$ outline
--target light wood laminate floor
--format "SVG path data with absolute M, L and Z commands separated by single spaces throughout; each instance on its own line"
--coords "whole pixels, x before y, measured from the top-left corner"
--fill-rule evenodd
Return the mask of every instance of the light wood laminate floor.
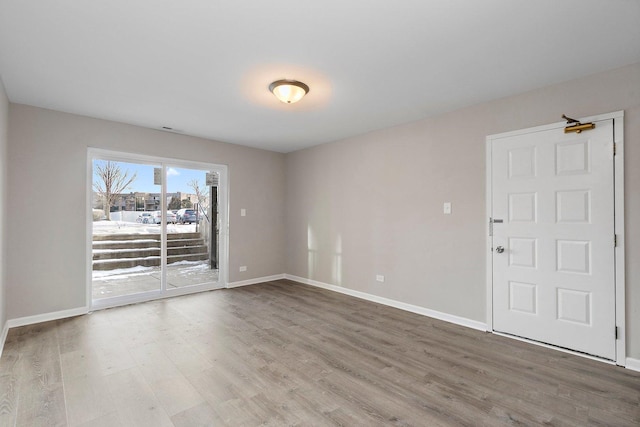
M 0 426 L 279 426 L 292 425 L 309 426 L 342 425 L 346 426 L 573 425 L 640 426 L 640 373 L 390 308 L 328 291 L 283 280 L 241 288 L 215 291 L 101 311 L 84 316 L 11 329 L 0 362 Z

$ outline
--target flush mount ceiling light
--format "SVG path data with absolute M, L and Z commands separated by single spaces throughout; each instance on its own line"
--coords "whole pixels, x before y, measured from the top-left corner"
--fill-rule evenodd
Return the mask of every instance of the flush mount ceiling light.
M 269 89 L 281 102 L 289 104 L 297 102 L 305 96 L 309 91 L 309 87 L 305 84 L 301 82 L 293 80 L 277 80 L 269 85 Z

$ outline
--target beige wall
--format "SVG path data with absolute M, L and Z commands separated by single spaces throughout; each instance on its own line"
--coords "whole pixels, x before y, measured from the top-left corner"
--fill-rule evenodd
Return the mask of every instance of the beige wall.
M 164 132 L 22 105 L 9 104 L 8 188 L 6 196 L 8 226 L 6 239 L 10 244 L 7 251 L 7 315 L 11 319 L 81 307 L 85 305 L 86 234 L 85 230 L 87 147 L 91 147 L 163 157 L 229 165 L 230 237 L 230 282 L 284 273 L 284 155 L 277 153 Z M 238 273 L 239 265 L 248 265 L 248 272 Z M 247 217 L 240 217 L 240 208 L 247 208 Z
M 9 118 L 9 103 L 2 80 L 0 78 L 0 332 L 4 327 L 7 319 L 6 310 L 6 270 L 7 264 L 5 255 L 6 253 L 6 211 L 8 203 L 6 197 L 7 167 L 8 124 Z M 3 343 L 0 344 L 1 349 Z
M 485 139 L 488 135 L 562 121 L 561 114 L 578 117 L 625 110 L 625 175 L 627 331 L 628 357 L 640 357 L 640 65 L 627 67 L 475 106 L 432 118 L 288 154 L 286 158 L 287 240 L 287 273 L 384 297 L 481 322 L 486 322 L 485 245 L 486 224 L 485 209 Z M 453 215 L 442 215 L 442 204 L 447 201 L 453 203 Z M 384 285 L 375 281 L 376 273 L 387 276 Z
M 8 143 L 7 154 L 0 163 L 0 185 L 7 173 L 5 197 L 0 194 L 0 220 L 6 206 L 5 258 L 0 264 L 7 304 L 6 316 L 0 312 L 0 320 L 81 307 L 85 304 L 85 258 L 86 150 L 90 147 L 230 165 L 230 282 L 286 272 L 478 321 L 485 322 L 485 136 L 558 121 L 562 113 L 579 117 L 625 109 L 625 195 L 627 270 L 627 319 L 628 357 L 640 358 L 640 98 L 640 68 L 639 64 L 420 121 L 285 155 L 9 103 L 0 89 L 0 152 Z M 442 202 L 453 202 L 453 215 L 442 215 Z M 376 273 L 387 276 L 384 285 L 375 281 Z M 240 264 L 249 266 L 248 273 L 237 273 Z M 240 208 L 247 208 L 248 217 L 239 217 Z M 2 140 L 10 122 L 9 137 Z

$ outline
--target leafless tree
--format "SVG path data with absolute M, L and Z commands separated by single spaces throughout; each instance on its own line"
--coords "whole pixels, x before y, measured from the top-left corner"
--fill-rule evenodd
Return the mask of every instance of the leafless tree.
M 110 220 L 110 207 L 113 206 L 119 194 L 123 192 L 137 177 L 137 172 L 130 175 L 128 170 L 122 170 L 120 166 L 117 162 L 106 161 L 103 164 L 96 162 L 94 171 L 95 177 L 93 184 L 94 191 L 102 197 L 104 201 L 106 219 Z
M 186 184 L 193 190 L 196 195 L 197 201 L 199 206 L 200 214 L 208 212 L 209 206 L 209 198 L 207 192 L 207 187 L 201 187 L 197 179 L 193 179 Z

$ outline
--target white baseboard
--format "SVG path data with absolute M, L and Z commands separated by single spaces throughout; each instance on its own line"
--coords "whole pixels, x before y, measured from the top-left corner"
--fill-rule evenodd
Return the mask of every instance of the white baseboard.
M 292 275 L 285 274 L 285 279 L 291 280 L 297 282 L 314 286 L 352 296 L 418 314 L 463 326 L 482 331 L 487 331 L 487 326 L 485 323 L 437 311 L 391 299 L 370 294 L 346 288 Z
M 4 327 L 3 325 L 2 333 L 0 337 L 0 358 L 2 355 L 3 349 L 5 344 L 9 328 L 8 322 L 5 322 Z
M 227 284 L 226 288 L 233 288 L 261 283 L 277 280 L 285 279 L 285 274 L 280 274 L 278 275 L 274 275 L 245 280 L 243 281 L 231 282 Z
M 25 317 L 15 319 L 11 319 L 7 321 L 8 328 L 18 327 L 65 318 L 87 314 L 89 310 L 87 307 L 79 307 L 79 308 L 64 310 L 60 311 Z
M 640 372 L 640 359 L 631 358 L 627 357 L 626 359 L 625 366 L 628 369 Z

